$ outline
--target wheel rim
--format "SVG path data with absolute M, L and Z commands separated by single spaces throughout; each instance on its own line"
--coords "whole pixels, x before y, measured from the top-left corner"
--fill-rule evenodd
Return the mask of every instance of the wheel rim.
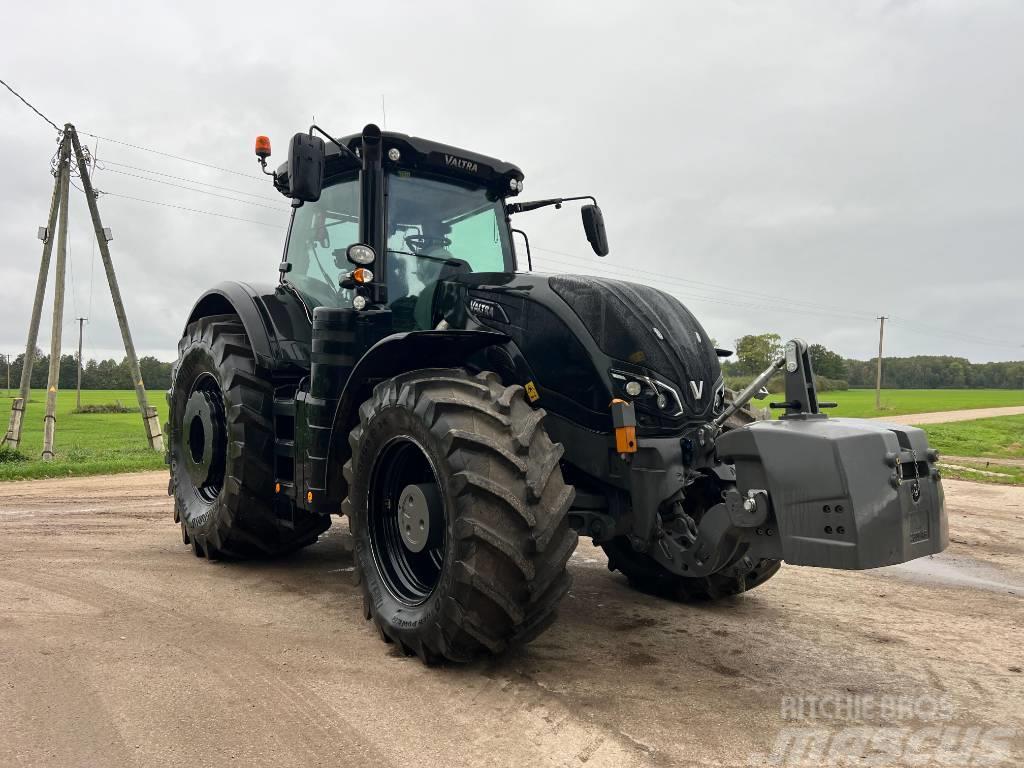
M 368 528 L 371 550 L 377 570 L 390 593 L 401 602 L 411 606 L 420 605 L 428 599 L 441 580 L 446 550 L 447 517 L 441 489 L 433 466 L 423 447 L 411 437 L 402 436 L 391 439 L 377 455 L 371 475 L 367 501 Z
M 193 383 L 185 408 L 182 424 L 181 454 L 196 497 L 207 504 L 212 504 L 222 491 L 225 477 L 226 439 L 227 431 L 223 395 L 217 381 L 212 375 L 203 374 Z

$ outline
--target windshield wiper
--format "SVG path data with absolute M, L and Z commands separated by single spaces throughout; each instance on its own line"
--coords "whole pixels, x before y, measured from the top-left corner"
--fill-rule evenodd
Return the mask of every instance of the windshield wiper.
M 443 263 L 452 266 L 459 266 L 465 263 L 464 261 L 460 259 L 439 257 L 420 253 L 413 253 L 389 248 L 387 252 L 397 254 L 415 256 L 413 257 L 422 258 Z

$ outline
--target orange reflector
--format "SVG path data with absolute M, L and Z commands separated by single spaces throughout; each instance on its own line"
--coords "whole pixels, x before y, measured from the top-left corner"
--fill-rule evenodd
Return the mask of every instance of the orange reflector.
M 352 278 L 356 283 L 363 284 L 371 282 L 373 278 L 372 272 L 368 269 L 360 267 L 352 271 Z
M 313 495 L 312 491 L 308 491 L 310 492 L 307 492 L 306 499 L 309 504 L 313 501 Z
M 617 398 L 611 401 L 611 412 L 616 444 L 616 452 L 621 453 L 632 453 L 637 452 L 636 426 L 635 410 L 633 404 Z
M 637 451 L 635 427 L 621 427 L 615 429 L 616 445 L 616 450 L 620 453 L 632 453 Z
M 276 483 L 275 486 L 275 493 L 280 493 L 281 489 L 281 487 L 280 483 Z
M 256 137 L 255 144 L 255 153 L 258 157 L 263 158 L 271 156 L 271 143 L 269 137 L 261 135 Z

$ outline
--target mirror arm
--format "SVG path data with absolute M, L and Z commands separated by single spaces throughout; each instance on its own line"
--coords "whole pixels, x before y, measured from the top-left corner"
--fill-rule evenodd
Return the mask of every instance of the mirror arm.
M 330 135 L 320 127 L 314 124 L 309 127 L 309 136 L 313 135 L 314 130 L 321 134 L 340 149 L 342 153 L 350 156 L 358 162 L 361 162 L 360 158 L 353 151 Z
M 528 269 L 531 273 L 533 271 L 532 264 L 532 257 L 528 235 L 522 230 L 513 228 L 510 230 L 512 234 L 519 233 L 523 238 L 525 243 L 528 263 Z
M 586 195 L 579 196 L 549 199 L 519 203 L 513 203 L 506 206 L 506 210 L 508 214 L 512 214 L 529 211 L 544 207 L 553 206 L 560 209 L 564 202 L 583 200 L 590 200 L 594 205 L 598 205 L 596 200 L 593 196 Z

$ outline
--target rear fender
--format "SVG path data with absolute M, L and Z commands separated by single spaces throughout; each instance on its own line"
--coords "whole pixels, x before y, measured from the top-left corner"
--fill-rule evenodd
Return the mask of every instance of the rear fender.
M 233 281 L 226 281 L 203 294 L 193 307 L 186 322 L 186 326 L 204 317 L 222 314 L 237 314 L 241 320 L 259 364 L 263 367 L 269 367 L 275 355 L 265 319 L 261 313 L 257 301 L 262 292 L 247 284 Z
M 308 369 L 310 364 L 311 320 L 305 306 L 292 290 L 281 286 L 260 286 L 229 280 L 220 284 L 203 294 L 191 310 L 185 326 L 203 317 L 222 314 L 236 314 L 240 318 L 254 352 L 258 367 L 267 371 Z

